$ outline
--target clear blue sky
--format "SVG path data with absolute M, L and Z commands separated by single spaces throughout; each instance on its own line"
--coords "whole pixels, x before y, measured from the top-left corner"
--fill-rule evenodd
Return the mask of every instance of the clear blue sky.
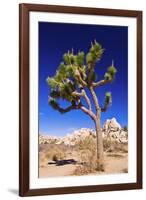
M 115 117 L 122 126 L 127 125 L 128 121 L 128 96 L 127 92 L 128 88 L 128 27 L 118 26 L 85 25 L 75 24 L 57 23 L 39 22 L 39 132 L 48 134 L 53 135 L 59 135 L 61 136 L 71 132 L 76 129 L 84 127 L 89 128 L 94 128 L 94 125 L 91 119 L 81 111 L 73 111 L 63 114 L 63 115 L 58 112 L 53 110 L 48 104 L 48 97 L 50 90 L 46 82 L 46 78 L 49 76 L 53 76 L 59 64 L 62 59 L 62 55 L 66 52 L 73 47 L 75 51 L 82 50 L 87 52 L 90 47 L 90 43 L 95 39 L 106 49 L 101 60 L 97 65 L 96 68 L 99 80 L 103 78 L 105 72 L 108 66 L 110 66 L 113 58 L 116 67 L 118 71 L 116 77 L 116 78 L 112 84 L 107 84 L 106 86 L 102 86 L 96 90 L 97 95 L 99 99 L 99 102 L 102 106 L 104 103 L 104 96 L 106 92 L 111 91 L 112 93 L 112 105 L 106 113 L 102 113 L 101 120 L 102 125 L 106 119 L 109 119 Z M 66 106 L 65 102 L 63 105 Z

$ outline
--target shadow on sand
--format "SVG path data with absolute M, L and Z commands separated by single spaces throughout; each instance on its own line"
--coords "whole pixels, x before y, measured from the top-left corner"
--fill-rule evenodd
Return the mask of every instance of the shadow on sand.
M 77 161 L 73 159 L 63 159 L 65 160 L 60 160 L 48 162 L 49 165 L 53 165 L 56 164 L 54 165 L 59 166 L 71 164 L 77 164 Z

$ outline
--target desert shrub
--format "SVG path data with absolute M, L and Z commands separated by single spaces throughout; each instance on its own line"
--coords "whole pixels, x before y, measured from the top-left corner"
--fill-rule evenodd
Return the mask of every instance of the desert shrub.
M 93 150 L 85 149 L 87 150 L 81 150 L 79 154 L 80 154 L 80 165 L 75 169 L 74 174 L 75 175 L 83 175 L 95 172 L 96 170 L 96 157 L 95 150 L 91 151 Z
M 116 140 L 112 140 L 105 138 L 103 140 L 104 151 L 109 152 L 116 152 L 127 153 L 128 151 L 128 144 L 126 143 L 120 143 Z
M 46 161 L 45 154 L 42 152 L 40 152 L 39 155 L 39 167 L 41 167 L 41 168 L 46 166 Z
M 47 160 L 51 160 L 55 161 L 60 160 L 65 158 L 65 153 L 62 148 L 57 147 L 57 145 L 49 149 L 45 155 L 45 156 Z
M 118 143 L 114 143 L 111 148 L 110 148 L 108 152 L 115 152 L 128 153 L 128 145 L 126 144 Z
M 93 138 L 94 137 L 90 135 L 90 136 L 85 137 L 84 139 L 79 141 L 77 145 L 78 150 L 88 150 L 95 151 L 96 147 L 96 140 L 97 139 Z
M 64 158 L 64 154 L 63 154 L 59 152 L 58 154 L 58 152 L 54 154 L 52 158 L 53 161 L 56 161 Z
M 104 151 L 105 151 L 111 147 L 111 141 L 109 139 L 105 138 L 103 138 L 103 143 Z
M 81 166 L 81 165 L 77 167 L 73 173 L 73 175 L 79 175 L 77 176 L 84 175 L 91 173 L 91 172 L 88 166 Z M 93 171 L 92 170 L 92 172 L 93 172 Z
M 56 153 L 55 156 L 54 154 L 52 160 L 55 161 L 57 161 L 59 158 Z
M 49 144 L 56 144 L 57 140 L 58 139 L 54 139 L 50 140 Z
M 124 173 L 128 173 L 128 169 L 126 168 L 125 168 L 121 171 Z
M 79 142 L 77 146 L 79 153 L 80 161 L 81 165 L 77 167 L 75 171 L 74 170 L 74 175 L 83 175 L 96 172 L 97 171 L 103 171 L 103 169 L 104 169 L 102 165 L 99 165 L 98 161 L 97 163 L 96 150 L 97 152 L 96 143 L 96 137 L 94 137 L 91 135 L 89 136 L 88 136 Z

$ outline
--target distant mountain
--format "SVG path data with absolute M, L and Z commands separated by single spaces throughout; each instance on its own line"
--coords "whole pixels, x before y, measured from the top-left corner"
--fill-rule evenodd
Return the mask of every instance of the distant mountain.
M 81 128 L 72 132 L 71 134 L 67 134 L 66 136 L 62 137 L 53 136 L 49 135 L 44 135 L 40 134 L 39 137 L 39 144 L 61 144 L 70 145 L 70 146 L 74 145 L 78 142 L 85 139 L 87 136 L 91 136 L 96 137 L 96 133 L 94 129 L 85 128 Z M 112 140 L 116 140 L 120 143 L 127 143 L 128 141 L 128 132 L 123 130 L 121 126 L 117 121 L 116 118 L 111 118 L 113 119 L 107 119 L 103 126 L 102 131 L 103 138 L 106 138 Z

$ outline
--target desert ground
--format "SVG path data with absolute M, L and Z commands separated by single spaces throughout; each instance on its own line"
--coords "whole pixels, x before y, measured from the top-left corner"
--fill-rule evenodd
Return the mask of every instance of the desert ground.
M 96 157 L 97 153 L 96 138 L 96 133 L 94 129 L 84 128 L 77 130 L 70 134 L 66 135 L 63 137 L 58 137 L 46 135 L 39 135 L 39 177 L 41 178 L 59 176 L 70 176 L 94 174 L 107 174 L 128 173 L 128 129 L 123 127 L 119 124 L 115 118 L 110 119 L 112 120 L 106 120 L 106 121 L 102 129 L 103 140 L 104 156 L 104 171 L 97 170 Z
M 124 173 L 128 172 L 128 154 L 127 145 L 125 144 L 120 144 L 119 148 L 118 146 L 114 147 L 116 149 L 110 149 L 105 151 L 104 154 L 105 169 L 104 172 L 99 172 L 94 169 L 94 163 L 96 159 L 96 152 L 92 152 L 92 150 L 86 149 L 81 149 L 76 146 L 77 147 L 67 147 L 62 145 L 52 144 L 42 144 L 44 145 L 40 145 L 41 152 L 40 150 L 39 155 L 40 160 L 39 171 L 39 177 L 42 178 L 48 177 L 63 176 L 77 175 L 98 174 L 111 174 Z

